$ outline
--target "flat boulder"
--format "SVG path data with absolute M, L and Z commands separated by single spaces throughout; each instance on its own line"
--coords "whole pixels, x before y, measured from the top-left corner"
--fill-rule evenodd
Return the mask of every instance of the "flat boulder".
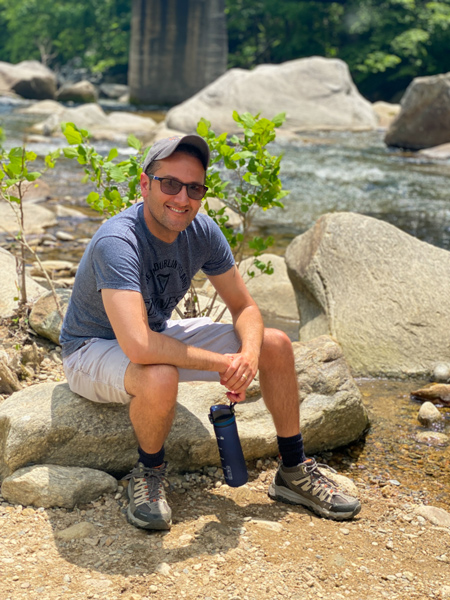
M 91 103 L 74 108 L 67 108 L 61 112 L 54 113 L 45 120 L 33 126 L 31 130 L 38 134 L 62 137 L 61 124 L 70 121 L 80 128 L 86 129 L 91 133 L 93 138 L 98 140 L 103 139 L 114 141 L 126 141 L 127 136 L 132 134 L 141 139 L 147 139 L 156 126 L 156 122 L 150 118 L 124 112 L 114 112 L 108 115 L 103 110 L 98 104 Z
M 450 72 L 445 74 L 415 78 L 408 87 L 401 101 L 401 111 L 386 133 L 385 142 L 388 146 L 398 147 L 413 150 L 419 150 L 441 145 L 450 142 Z
M 23 207 L 24 219 L 24 230 L 26 234 L 40 234 L 44 233 L 46 228 L 54 226 L 58 223 L 55 214 L 49 209 L 32 202 L 33 189 L 30 186 L 30 197 L 25 194 Z M 7 202 L 0 201 L 0 232 L 9 234 L 15 236 L 20 230 L 20 226 L 15 213 L 11 207 Z M 30 202 L 26 201 L 30 198 Z
M 241 131 L 232 118 L 232 114 L 235 109 L 238 113 L 249 112 L 271 118 L 281 112 L 286 112 L 286 121 L 282 129 L 297 131 L 314 130 L 369 130 L 377 127 L 377 120 L 371 104 L 360 95 L 351 78 L 348 66 L 342 60 L 319 57 L 311 57 L 294 60 L 277 65 L 270 64 L 257 66 L 254 70 L 231 69 L 205 88 L 181 104 L 172 108 L 167 114 L 166 123 L 169 128 L 189 132 L 195 131 L 198 121 L 203 117 L 210 121 L 212 128 L 216 133 Z
M 0 404 L 0 439 L 4 440 L 0 448 L 0 479 L 5 479 L 19 469 L 38 464 L 93 468 L 115 474 L 123 474 L 131 469 L 137 458 L 137 444 L 128 415 L 128 406 L 95 404 L 71 392 L 66 384 L 48 383 L 30 387 L 12 395 Z M 312 452 L 340 446 L 359 438 L 368 425 L 367 415 L 357 388 L 346 365 L 342 352 L 336 343 L 327 336 L 308 344 L 296 344 L 294 348 L 301 387 L 301 423 L 307 451 Z M 166 446 L 167 458 L 174 469 L 193 470 L 203 466 L 220 464 L 216 439 L 208 417 L 209 409 L 212 404 L 228 403 L 222 386 L 217 383 L 182 383 L 179 388 L 177 412 Z M 276 435 L 272 420 L 262 401 L 258 379 L 249 388 L 246 402 L 236 407 L 238 427 L 246 460 L 277 455 Z
M 373 218 L 353 213 L 324 214 L 310 230 L 295 238 L 286 251 L 287 269 L 295 290 L 300 319 L 300 340 L 306 341 L 323 334 L 331 335 L 339 342 L 354 373 L 365 376 L 389 376 L 398 377 L 415 375 L 430 376 L 437 362 L 450 362 L 450 281 L 448 275 L 450 268 L 450 253 L 418 240 L 387 223 Z
M 1 489 L 2 496 L 8 503 L 48 508 L 57 507 L 72 509 L 77 505 L 84 504 L 97 500 L 102 494 L 113 493 L 117 490 L 117 482 L 115 478 L 102 471 L 87 468 L 71 467 L 65 467 L 54 465 L 36 465 L 18 470 L 4 480 Z
M 4 249 L 0 248 L 0 270 L 2 278 L 0 288 L 0 318 L 10 317 L 18 306 L 17 297 L 18 293 L 17 288 L 18 280 L 15 257 L 10 253 Z M 36 298 L 43 294 L 46 290 L 27 275 L 26 279 L 27 293 L 30 299 Z
M 4 62 L 0 62 L 0 76 L 1 88 L 14 92 L 23 98 L 43 100 L 44 99 L 53 99 L 56 92 L 56 79 L 55 74 L 41 63 L 37 61 L 24 61 L 17 64 L 12 64 Z

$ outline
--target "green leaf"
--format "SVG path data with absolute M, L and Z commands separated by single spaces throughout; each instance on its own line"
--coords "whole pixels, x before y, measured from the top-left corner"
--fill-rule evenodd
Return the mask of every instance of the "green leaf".
M 197 132 L 201 137 L 206 138 L 208 135 L 210 124 L 203 119 L 198 123 L 197 128 Z
M 32 173 L 27 173 L 26 178 L 27 180 L 31 182 L 34 181 L 40 177 L 41 177 L 41 173 L 37 172 L 30 172 Z
M 67 147 L 63 148 L 63 153 L 66 158 L 70 159 L 77 158 L 78 156 L 78 150 L 75 148 L 70 147 Z
M 286 118 L 286 114 L 287 113 L 283 112 L 278 114 L 272 119 L 272 121 L 277 128 L 281 126 L 284 122 Z
M 100 197 L 98 193 L 96 192 L 90 192 L 87 197 L 86 199 L 87 203 L 91 205 L 96 203 L 99 199 Z
M 81 134 L 73 123 L 66 123 L 61 125 L 63 133 L 66 138 L 67 142 L 71 145 L 81 144 L 83 140 Z
M 142 147 L 142 142 L 136 138 L 137 137 L 132 134 L 127 138 L 127 142 L 129 146 L 137 150 L 138 151 L 140 151 Z M 117 154 L 116 155 L 117 157 L 118 153 L 117 151 L 118 150 L 114 149 L 112 150 L 116 150 Z M 109 158 L 108 158 L 108 160 L 113 160 Z

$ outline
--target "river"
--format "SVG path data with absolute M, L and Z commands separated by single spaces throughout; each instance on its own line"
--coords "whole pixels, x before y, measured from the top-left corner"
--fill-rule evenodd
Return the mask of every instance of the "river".
M 329 212 L 350 211 L 372 216 L 386 221 L 421 240 L 445 249 L 450 250 L 450 161 L 429 160 L 417 154 L 388 149 L 383 142 L 383 131 L 359 133 L 337 132 L 304 133 L 298 141 L 279 140 L 270 146 L 274 154 L 283 153 L 281 176 L 284 187 L 290 190 L 283 210 L 276 209 L 257 215 L 254 222 L 256 232 L 275 237 L 275 252 L 281 254 L 291 240 L 311 227 L 320 215 Z M 450 496 L 450 448 L 419 444 L 415 439 L 415 433 L 421 429 L 417 421 L 419 405 L 409 400 L 409 393 L 419 385 L 416 381 L 400 381 L 362 380 L 358 382 L 371 418 L 371 429 L 363 440 L 339 452 L 325 453 L 327 461 L 350 473 L 357 468 L 366 472 L 368 485 L 398 486 L 402 493 L 448 509 Z M 61 161 L 55 170 L 46 175 L 52 194 L 49 206 L 61 204 L 82 209 L 89 217 L 82 221 L 64 217 L 49 233 L 59 229 L 72 233 L 78 238 L 89 238 L 99 225 L 99 217 L 86 208 L 84 199 L 89 190 L 80 184 L 81 174 L 73 161 Z M 12 106 L 0 105 L 0 124 L 7 136 L 7 147 L 21 144 L 31 124 L 40 119 L 15 113 Z M 57 244 L 45 247 L 45 257 L 78 260 L 84 249 L 84 244 Z M 49 143 L 31 143 L 26 146 L 40 155 L 65 144 L 54 139 Z M 445 417 L 441 430 L 450 435 L 450 408 L 440 408 Z M 97 150 L 108 152 L 113 144 L 104 142 L 96 145 Z M 294 338 L 299 328 L 295 322 L 290 324 L 288 333 Z

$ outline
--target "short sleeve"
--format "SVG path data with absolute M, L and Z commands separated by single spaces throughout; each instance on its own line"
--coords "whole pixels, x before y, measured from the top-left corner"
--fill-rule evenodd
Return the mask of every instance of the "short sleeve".
M 202 267 L 204 273 L 209 276 L 220 275 L 228 271 L 234 266 L 235 262 L 231 249 L 224 235 L 217 224 L 211 220 L 209 224 L 210 243 L 209 244 L 210 250 L 208 258 Z
M 98 292 L 102 289 L 121 289 L 126 290 L 141 291 L 140 276 L 140 264 L 138 252 L 134 246 L 128 241 L 115 236 L 106 236 L 99 239 L 96 243 L 92 253 L 92 263 L 97 289 Z

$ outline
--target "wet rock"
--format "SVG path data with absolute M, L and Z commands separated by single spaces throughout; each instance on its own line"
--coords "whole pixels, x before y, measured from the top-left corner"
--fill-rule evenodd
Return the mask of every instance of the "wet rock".
M 421 407 L 418 414 L 418 421 L 424 426 L 428 427 L 443 420 L 443 417 L 437 408 L 430 402 L 425 402 Z
M 420 443 L 427 444 L 431 446 L 444 446 L 448 445 L 449 441 L 449 437 L 443 433 L 432 431 L 425 432 L 418 432 L 414 438 Z
M 95 500 L 105 493 L 114 493 L 118 487 L 116 479 L 104 472 L 87 468 L 67 467 L 52 465 L 39 465 L 19 469 L 10 476 L 4 479 L 1 489 L 2 496 L 10 503 L 26 506 L 33 506 L 46 508 L 57 507 L 72 509 L 77 505 L 88 503 Z
M 422 150 L 418 152 L 419 155 L 434 160 L 446 160 L 450 159 L 450 143 L 446 143 L 440 145 Z
M 99 530 L 96 526 L 88 522 L 84 521 L 73 525 L 63 530 L 59 530 L 55 531 L 55 538 L 64 541 L 68 541 L 72 540 L 88 538 L 93 537 L 99 534 Z
M 341 346 L 353 372 L 362 376 L 377 376 L 404 377 L 408 375 L 429 375 L 438 357 L 445 362 L 447 352 L 450 361 L 450 280 L 447 275 L 450 269 L 450 253 L 420 241 L 385 222 L 355 213 L 324 214 L 309 231 L 293 239 L 286 252 L 286 264 L 295 291 L 300 318 L 300 339 L 305 341 L 323 334 L 332 335 Z M 435 281 L 441 282 L 439 294 L 435 293 Z
M 100 95 L 106 98 L 118 100 L 124 95 L 129 93 L 129 88 L 127 85 L 121 84 L 108 83 L 104 83 L 99 86 Z
M 73 102 L 82 104 L 87 103 L 93 103 L 97 101 L 98 97 L 98 92 L 95 86 L 90 82 L 86 80 L 82 80 L 75 83 L 68 83 L 63 85 L 56 93 L 56 97 L 59 102 Z
M 286 121 L 282 128 L 295 131 L 316 129 L 361 130 L 374 129 L 378 124 L 371 104 L 360 95 L 351 78 L 347 65 L 342 60 L 317 57 L 310 57 L 290 61 L 277 65 L 271 64 L 259 65 L 254 70 L 231 69 L 192 97 L 167 112 L 166 124 L 170 128 L 187 132 L 195 131 L 198 121 L 203 117 L 210 120 L 213 131 L 235 133 L 241 131 L 232 117 L 233 109 L 241 113 L 246 111 L 271 118 L 282 110 L 286 112 Z
M 450 527 L 450 513 L 443 509 L 437 507 L 429 506 L 418 506 L 414 511 L 416 515 L 421 516 L 434 525 L 444 527 Z
M 73 241 L 75 240 L 75 236 L 67 232 L 61 231 L 57 231 L 55 235 L 56 235 L 56 238 L 61 241 Z
M 432 383 L 431 385 L 423 387 L 418 390 L 411 392 L 411 398 L 415 400 L 424 401 L 428 401 L 437 404 L 450 405 L 450 384 L 446 384 Z
M 401 101 L 401 112 L 389 129 L 385 137 L 386 145 L 416 150 L 437 146 L 449 142 L 450 138 L 450 73 L 432 76 L 415 78 L 408 87 Z
M 14 256 L 0 247 L 0 270 L 1 274 L 0 297 L 0 317 L 2 318 L 11 316 L 18 305 L 16 298 L 18 294 L 17 289 L 18 278 L 16 268 L 16 262 Z M 27 276 L 26 278 L 27 294 L 30 300 L 39 297 L 46 290 Z
M 31 312 L 29 318 L 30 325 L 34 331 L 40 335 L 58 344 L 62 321 L 67 309 L 71 294 L 71 290 L 57 288 L 55 292 L 58 299 L 62 314 L 59 313 L 53 292 L 48 292 L 41 296 L 34 304 Z
M 441 383 L 446 383 L 450 381 L 450 363 L 439 363 L 434 367 L 432 376 L 434 381 Z
M 127 406 L 95 404 L 71 392 L 66 384 L 38 384 L 12 395 L 0 405 L 0 438 L 4 439 L 0 452 L 0 477 L 5 477 L 29 463 L 80 466 L 93 468 L 115 473 L 126 473 L 135 464 L 137 443 L 129 419 Z M 358 438 L 368 425 L 367 414 L 362 404 L 360 394 L 348 370 L 344 368 L 345 361 L 335 342 L 326 338 L 314 342 L 308 351 L 308 344 L 299 344 L 295 350 L 301 372 L 299 378 L 312 393 L 302 392 L 301 424 L 307 452 L 335 448 Z M 208 418 L 209 406 L 224 402 L 223 387 L 216 383 L 193 383 L 180 384 L 176 417 L 165 446 L 168 459 L 175 470 L 190 470 L 205 466 L 220 464 L 216 439 Z M 239 432 L 244 454 L 247 460 L 276 455 L 278 451 L 274 426 L 271 418 L 261 398 L 257 380 L 249 392 L 249 400 L 236 408 Z M 309 381 L 305 362 L 312 366 Z

